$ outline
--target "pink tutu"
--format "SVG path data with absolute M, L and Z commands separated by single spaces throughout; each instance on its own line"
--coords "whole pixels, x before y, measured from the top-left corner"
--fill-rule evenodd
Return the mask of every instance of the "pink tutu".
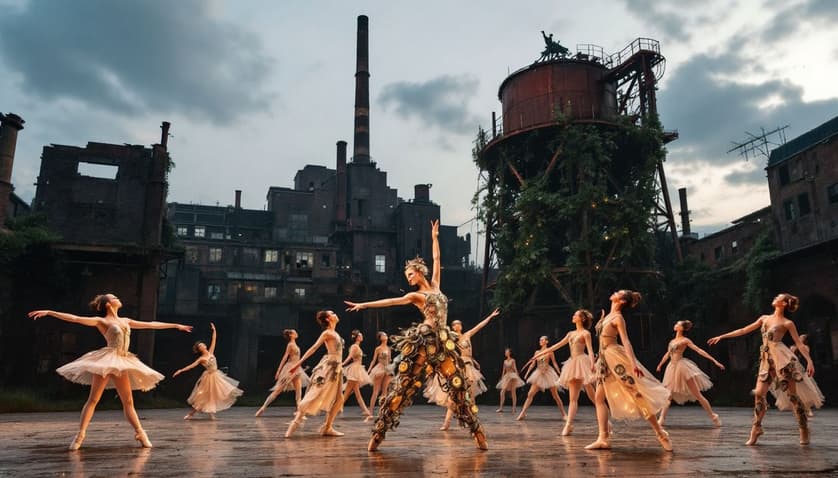
M 595 377 L 592 371 L 593 363 L 589 355 L 582 354 L 575 357 L 572 357 L 562 363 L 561 373 L 558 380 L 558 385 L 565 390 L 569 387 L 569 383 L 573 380 L 581 380 L 582 384 L 585 385 L 595 382 Z
M 662 383 L 671 393 L 671 399 L 680 405 L 690 401 L 697 401 L 697 397 L 693 396 L 688 387 L 688 381 L 693 378 L 700 391 L 704 391 L 710 389 L 713 385 L 708 376 L 692 361 L 686 358 L 674 358 L 667 366 L 664 375 Z
M 135 355 L 129 352 L 121 352 L 114 348 L 107 347 L 89 352 L 72 362 L 66 364 L 55 371 L 71 382 L 91 386 L 94 376 L 105 377 L 109 375 L 120 377 L 126 374 L 129 378 L 132 390 L 146 391 L 155 387 L 157 383 L 163 379 L 163 375 L 141 362 Z M 105 388 L 115 388 L 113 382 L 109 381 Z
M 215 357 L 211 355 L 205 365 L 206 369 L 199 379 L 186 401 L 196 410 L 203 413 L 215 413 L 230 408 L 235 402 L 244 392 L 237 387 L 239 382 L 218 370 Z
M 558 385 L 559 376 L 553 368 L 549 366 L 538 367 L 532 372 L 526 382 L 543 390 L 549 389 Z
M 353 380 L 359 383 L 359 386 L 363 386 L 371 384 L 372 380 L 370 376 L 366 371 L 363 365 L 360 361 L 355 361 L 344 369 L 344 375 L 347 381 Z
M 310 379 L 301 366 L 293 375 L 289 375 L 288 370 L 290 368 L 290 364 L 286 363 L 280 371 L 279 376 L 274 386 L 270 388 L 270 391 L 278 391 L 282 392 L 295 390 L 293 382 L 295 377 L 300 377 L 301 381 L 301 387 L 304 388 L 309 385 Z
M 503 375 L 498 382 L 495 388 L 501 390 L 506 390 L 510 388 L 516 389 L 524 386 L 525 382 L 520 378 L 519 374 L 513 371 L 514 372 L 508 372 Z
M 382 363 L 377 363 L 370 372 L 370 378 L 374 381 L 388 375 L 393 376 L 393 365 L 386 365 Z

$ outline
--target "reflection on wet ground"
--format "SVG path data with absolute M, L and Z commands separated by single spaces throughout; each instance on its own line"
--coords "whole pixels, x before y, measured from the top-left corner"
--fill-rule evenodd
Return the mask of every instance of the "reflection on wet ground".
M 796 424 L 791 414 L 771 410 L 764 421 L 765 433 L 756 447 L 745 447 L 752 411 L 745 408 L 716 408 L 724 421 L 723 429 L 714 428 L 702 410 L 696 407 L 674 407 L 666 424 L 674 442 L 675 453 L 662 452 L 650 428 L 644 422 L 614 423 L 613 450 L 593 452 L 582 448 L 595 438 L 596 429 L 592 407 L 581 407 L 573 436 L 559 436 L 563 423 L 554 407 L 532 407 L 525 421 L 517 422 L 511 413 L 481 412 L 491 450 L 479 452 L 465 430 L 454 428 L 444 433 L 438 430 L 444 410 L 429 405 L 408 408 L 398 429 L 391 431 L 376 454 L 365 451 L 370 425 L 348 411 L 337 420 L 336 427 L 347 434 L 341 438 L 326 438 L 316 434 L 323 417 L 310 417 L 292 439 L 282 438 L 293 410 L 274 406 L 262 418 L 253 418 L 254 408 L 237 407 L 219 414 L 217 419 L 181 420 L 185 410 L 140 410 L 141 418 L 155 449 L 140 449 L 120 411 L 101 411 L 95 415 L 82 449 L 74 453 L 66 450 L 76 431 L 78 413 L 0 414 L 0 476 L 292 476 L 515 476 L 587 476 L 838 476 L 838 410 L 820 410 L 812 420 L 812 445 L 799 447 Z

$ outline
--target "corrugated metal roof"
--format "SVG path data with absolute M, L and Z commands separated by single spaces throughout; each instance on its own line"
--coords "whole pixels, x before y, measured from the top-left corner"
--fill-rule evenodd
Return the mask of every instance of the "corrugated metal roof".
M 801 135 L 771 151 L 767 167 L 769 168 L 778 164 L 838 134 L 838 115 L 836 117 Z

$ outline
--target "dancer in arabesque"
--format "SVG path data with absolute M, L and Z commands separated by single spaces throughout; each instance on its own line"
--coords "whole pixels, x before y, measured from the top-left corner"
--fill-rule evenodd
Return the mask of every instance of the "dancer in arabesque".
M 276 384 L 270 389 L 271 393 L 266 399 L 262 406 L 257 411 L 254 416 L 258 417 L 261 416 L 269 405 L 284 391 L 295 391 L 295 403 L 297 407 L 302 397 L 302 389 L 308 386 L 310 380 L 302 368 L 298 368 L 293 374 L 289 373 L 292 364 L 300 360 L 300 349 L 296 342 L 298 335 L 297 331 L 293 329 L 287 329 L 283 331 L 283 335 L 288 341 L 284 354 L 278 366 L 275 376 Z

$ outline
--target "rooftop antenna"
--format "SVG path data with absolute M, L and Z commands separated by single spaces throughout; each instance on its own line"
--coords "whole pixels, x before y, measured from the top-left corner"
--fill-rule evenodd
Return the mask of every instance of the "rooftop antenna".
M 747 160 L 752 156 L 755 158 L 761 155 L 767 159 L 770 155 L 771 150 L 786 143 L 785 129 L 789 128 L 789 124 L 766 132 L 764 128 L 760 128 L 761 134 L 754 134 L 747 131 L 745 133 L 747 137 L 745 141 L 741 143 L 732 141 L 733 147 L 726 152 L 729 153 L 736 151 Z

